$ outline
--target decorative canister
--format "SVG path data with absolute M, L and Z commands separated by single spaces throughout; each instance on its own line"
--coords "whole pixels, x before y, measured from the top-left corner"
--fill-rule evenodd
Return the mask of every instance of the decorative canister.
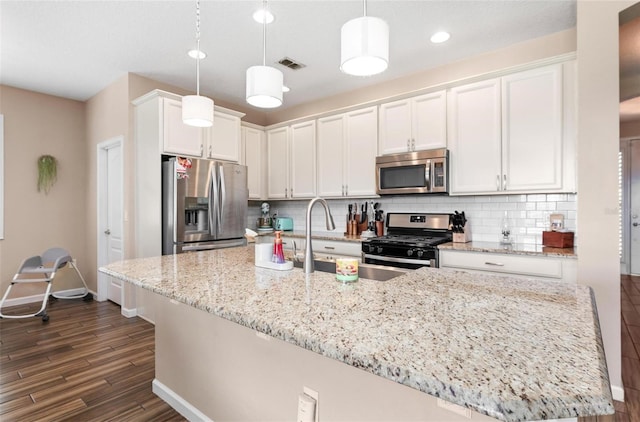
M 358 280 L 358 260 L 354 258 L 337 258 L 336 261 L 336 280 L 344 282 L 353 282 Z

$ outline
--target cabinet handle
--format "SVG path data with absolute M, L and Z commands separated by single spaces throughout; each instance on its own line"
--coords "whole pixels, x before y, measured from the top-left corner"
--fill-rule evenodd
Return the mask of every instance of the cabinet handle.
M 335 247 L 329 246 L 324 246 L 324 249 L 331 250 L 335 250 Z
M 504 265 L 503 263 L 487 262 L 485 262 L 485 265 L 496 266 L 503 267 Z
M 345 187 L 346 186 L 342 185 L 342 196 L 345 196 Z
M 413 137 L 411 140 L 411 151 L 415 151 L 415 140 Z
M 497 175 L 496 178 L 496 190 L 499 191 L 500 191 L 500 175 Z
M 507 188 L 507 177 L 506 175 L 507 174 L 503 175 L 503 190 L 506 190 Z
M 410 151 L 411 151 L 410 139 L 407 139 L 407 150 Z
M 208 155 L 210 159 L 212 156 L 212 147 L 210 144 L 208 150 L 209 150 Z
M 345 196 L 348 196 L 348 185 L 345 185 Z
M 204 149 L 202 148 L 204 148 L 202 143 L 201 142 L 200 149 L 200 156 L 203 156 Z
M 288 190 L 289 189 L 285 188 L 285 198 L 289 197 L 288 196 Z

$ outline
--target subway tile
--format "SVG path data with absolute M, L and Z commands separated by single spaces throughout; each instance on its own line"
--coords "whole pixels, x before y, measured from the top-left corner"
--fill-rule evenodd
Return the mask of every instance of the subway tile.
M 548 194 L 546 200 L 546 201 L 551 202 L 551 201 L 556 202 L 563 201 L 567 201 L 567 194 Z
M 546 195 L 544 194 L 531 194 L 527 195 L 527 201 L 530 202 L 542 202 L 546 201 Z

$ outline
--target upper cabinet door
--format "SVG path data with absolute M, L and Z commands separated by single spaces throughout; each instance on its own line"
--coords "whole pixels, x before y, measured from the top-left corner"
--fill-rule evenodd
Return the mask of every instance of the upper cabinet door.
M 213 127 L 207 129 L 207 149 L 206 154 L 207 158 L 224 160 L 234 162 L 239 162 L 241 146 L 240 142 L 241 138 L 241 122 L 239 117 L 217 111 L 214 111 L 214 122 Z
M 501 152 L 501 110 L 500 79 L 489 80 L 453 88 L 449 91 L 448 106 L 448 145 L 450 152 L 450 190 L 452 194 L 481 193 L 495 192 L 502 190 Z
M 165 98 L 163 98 L 163 122 L 162 131 L 163 135 L 162 146 L 163 153 L 169 154 L 199 157 L 203 157 L 203 129 L 196 127 L 187 125 L 182 122 L 182 118 L 181 101 Z
M 411 99 L 392 102 L 380 105 L 380 115 L 379 130 L 380 134 L 379 143 L 379 150 L 381 155 L 411 151 L 412 127 Z
M 447 136 L 446 127 L 447 123 L 446 104 L 446 91 L 442 90 L 412 98 L 412 138 L 411 145 L 413 151 L 446 148 L 447 144 Z
M 324 197 L 339 197 L 345 195 L 345 184 L 343 174 L 345 163 L 345 154 L 344 150 L 345 130 L 345 114 L 338 115 L 317 119 L 317 129 L 318 133 L 317 144 L 318 178 L 318 195 Z M 357 157 L 352 157 L 352 162 L 358 162 Z
M 563 115 L 562 92 L 562 64 L 554 65 L 502 77 L 502 121 L 504 189 L 510 191 L 556 190 L 562 188 L 563 132 L 562 119 Z
M 316 197 L 316 120 L 302 123 L 291 126 L 290 158 L 291 171 L 290 190 L 289 195 L 293 198 L 311 198 Z
M 241 127 L 244 145 L 245 155 L 244 163 L 247 167 L 247 181 L 250 199 L 263 199 L 263 183 L 266 179 L 266 170 L 263 165 L 264 147 L 264 131 L 250 127 Z
M 346 162 L 345 171 L 345 196 L 362 196 L 375 195 L 375 161 L 377 153 L 376 147 L 377 131 L 377 107 L 369 107 L 369 108 L 357 110 L 346 114 L 347 124 L 345 143 L 345 158 Z
M 268 163 L 267 162 L 268 173 L 268 198 L 273 199 L 284 199 L 289 198 L 289 169 L 288 146 L 288 139 L 289 127 L 283 127 L 267 131 Z

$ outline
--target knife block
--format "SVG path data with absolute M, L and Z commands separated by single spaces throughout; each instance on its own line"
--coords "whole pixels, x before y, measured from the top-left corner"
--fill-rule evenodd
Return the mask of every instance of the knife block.
M 471 230 L 470 225 L 467 221 L 467 223 L 464 227 L 464 232 L 460 233 L 453 233 L 453 237 L 452 241 L 455 243 L 467 243 L 471 241 Z

